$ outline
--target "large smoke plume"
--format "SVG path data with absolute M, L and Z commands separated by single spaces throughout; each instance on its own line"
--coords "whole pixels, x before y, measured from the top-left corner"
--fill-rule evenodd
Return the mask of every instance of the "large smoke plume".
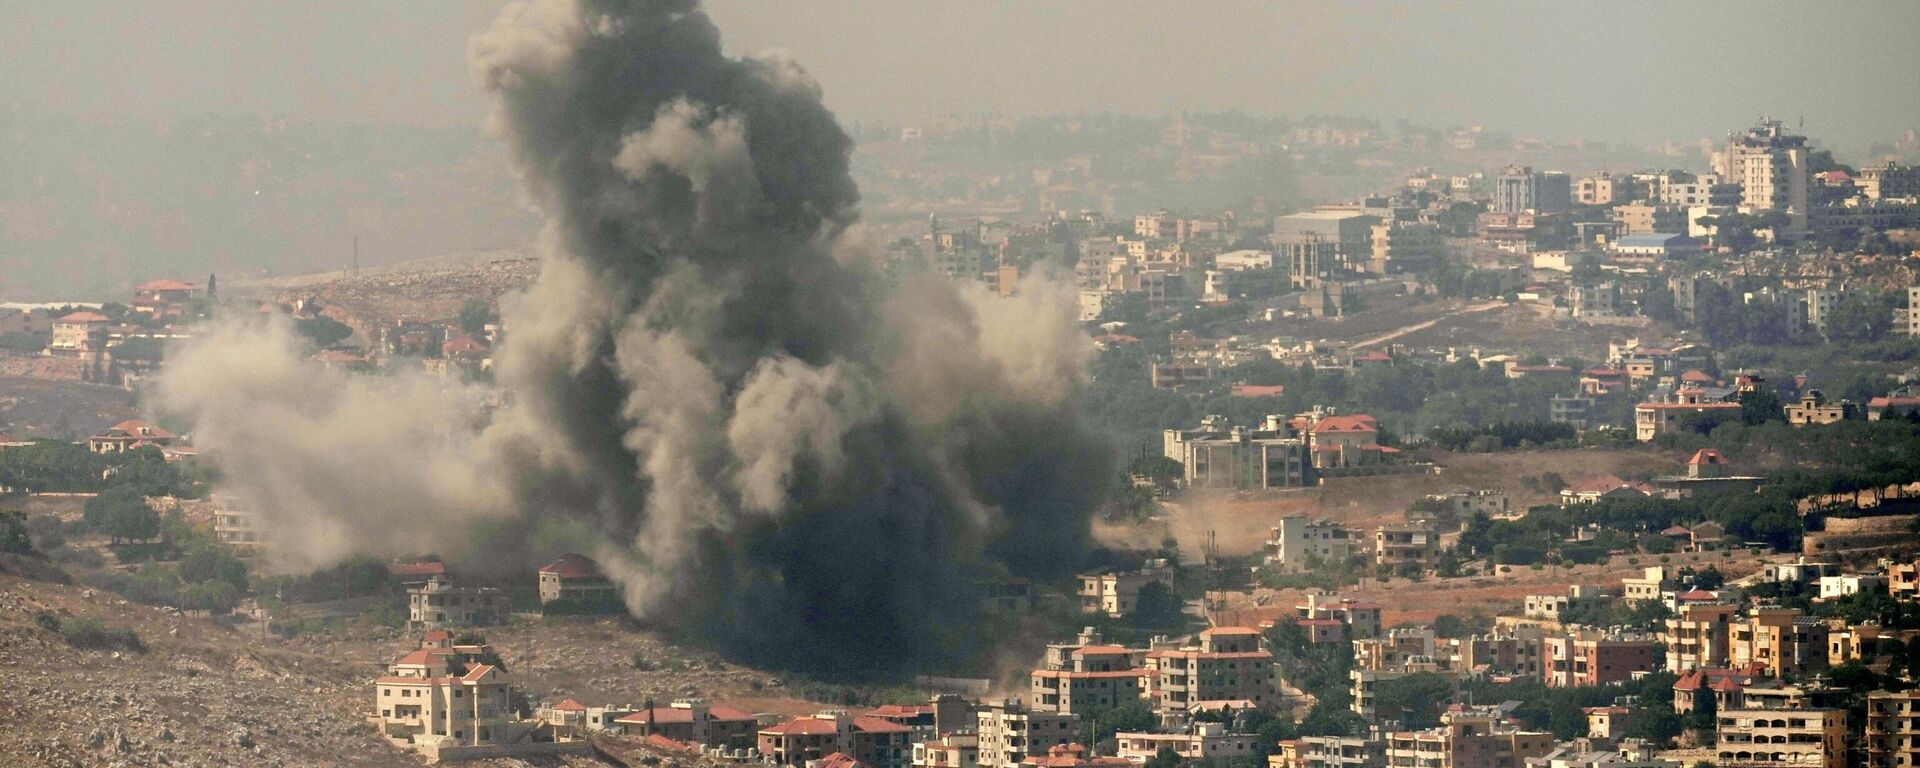
M 483 562 L 529 562 L 560 542 L 588 539 L 638 616 L 755 658 L 816 666 L 936 658 L 962 649 L 979 581 L 1006 573 L 1055 577 L 1076 565 L 1111 462 L 1106 446 L 1080 428 L 1070 399 L 1086 370 L 1088 343 L 1075 325 L 1072 289 L 1032 277 L 1013 300 L 932 277 L 892 286 L 881 280 L 856 215 L 857 192 L 848 172 L 850 141 L 821 104 L 819 85 L 782 55 L 735 59 L 722 54 L 717 31 L 692 0 L 543 0 L 512 6 L 470 44 L 475 76 L 499 101 L 489 126 L 506 144 L 531 199 L 549 218 L 539 243 L 545 265 L 536 285 L 501 308 L 511 335 L 497 355 L 497 376 L 512 405 L 489 413 L 479 392 L 449 388 L 413 375 L 350 377 L 308 365 L 284 324 L 223 328 L 179 352 L 156 389 L 158 408 L 192 419 L 202 450 L 219 461 L 231 485 L 257 504 L 286 568 L 315 567 L 354 553 L 442 552 Z

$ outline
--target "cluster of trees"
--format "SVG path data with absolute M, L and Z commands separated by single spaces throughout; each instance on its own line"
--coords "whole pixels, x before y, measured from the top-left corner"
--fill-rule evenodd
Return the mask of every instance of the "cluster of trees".
M 63 441 L 39 441 L 0 452 L 0 484 L 26 492 L 98 492 L 111 485 L 133 485 L 148 495 L 193 496 L 199 491 L 200 482 L 166 461 L 158 449 L 144 448 L 122 453 L 95 454 L 84 445 Z
M 1527 445 L 1543 446 L 1571 444 L 1577 440 L 1578 432 L 1573 425 L 1542 420 L 1516 421 L 1503 420 L 1476 427 L 1464 425 L 1444 425 L 1430 429 L 1427 434 L 1436 445 L 1451 450 L 1484 452 Z
M 1714 494 L 1678 499 L 1652 497 L 1613 499 L 1556 507 L 1535 507 L 1518 520 L 1495 520 L 1478 513 L 1466 523 L 1456 547 L 1463 555 L 1513 565 L 1565 562 L 1594 562 L 1614 551 L 1636 548 L 1651 552 L 1671 550 L 1672 543 L 1658 532 L 1677 524 L 1695 524 L 1709 520 L 1719 522 L 1736 541 L 1765 541 L 1783 552 L 1796 547 L 1805 527 L 1791 495 L 1783 489 L 1772 487 L 1758 494 Z M 1592 534 L 1587 541 L 1569 542 L 1581 528 Z

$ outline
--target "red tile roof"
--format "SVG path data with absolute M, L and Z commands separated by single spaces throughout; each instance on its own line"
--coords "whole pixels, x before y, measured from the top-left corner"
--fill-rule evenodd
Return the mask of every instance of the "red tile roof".
M 1075 656 L 1098 655 L 1121 655 L 1131 653 L 1130 649 L 1117 645 L 1092 645 L 1077 649 L 1071 654 Z
M 1346 432 L 1377 432 L 1376 420 L 1372 417 L 1367 415 L 1354 415 L 1352 416 L 1329 416 L 1323 418 L 1313 426 L 1312 432 L 1317 433 Z
M 1036 670 L 1032 672 L 1032 677 L 1046 679 L 1115 679 L 1131 677 L 1144 677 L 1149 673 L 1144 669 L 1129 669 L 1127 670 L 1097 671 L 1048 670 Z
M 194 289 L 194 284 L 177 280 L 163 278 L 150 281 L 135 287 L 135 291 L 166 291 L 189 290 Z
M 563 579 L 596 579 L 603 578 L 596 562 L 585 556 L 573 553 L 568 553 L 562 555 L 554 561 L 540 568 L 539 572 L 543 574 L 554 574 Z
M 1689 465 L 1722 465 L 1726 463 L 1725 457 L 1717 449 L 1709 448 L 1702 448 L 1695 452 L 1689 460 Z
M 816 768 L 868 768 L 867 764 L 843 752 L 835 752 L 820 759 Z
M 1248 627 L 1234 626 L 1219 626 L 1204 630 L 1200 633 L 1202 637 L 1216 636 L 1239 635 L 1258 635 L 1261 633 L 1256 629 Z
M 647 735 L 645 741 L 648 746 L 658 749 L 673 751 L 696 751 L 695 746 L 690 744 L 669 738 L 657 733 Z
M 1278 397 L 1283 395 L 1285 390 L 1284 385 L 1265 385 L 1233 384 L 1229 393 L 1234 397 Z
M 587 708 L 582 704 L 572 699 L 566 699 L 552 706 L 552 709 L 559 711 L 578 712 L 585 712 Z
M 110 322 L 110 318 L 98 313 L 87 311 L 78 311 L 58 318 L 56 322 L 67 324 L 89 324 Z
M 615 719 L 615 723 L 647 725 L 654 724 L 692 723 L 693 719 L 693 710 L 685 708 L 656 706 L 652 708 L 643 709 Z M 757 719 L 751 714 L 733 707 L 721 705 L 708 706 L 709 720 L 722 722 L 753 721 Z

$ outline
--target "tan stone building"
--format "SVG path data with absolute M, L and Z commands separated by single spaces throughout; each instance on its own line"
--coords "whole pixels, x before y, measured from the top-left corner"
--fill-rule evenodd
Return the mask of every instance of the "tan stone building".
M 852 715 L 844 711 L 835 710 L 793 719 L 758 731 L 760 755 L 769 764 L 805 768 L 810 761 L 817 761 L 835 753 L 846 754 L 873 768 L 907 768 L 911 762 L 910 728 L 875 717 Z
M 486 660 L 494 657 L 487 646 L 454 646 L 446 633 L 429 633 L 420 648 L 394 661 L 376 682 L 375 721 L 383 735 L 404 747 L 430 750 L 442 747 L 506 744 L 520 740 L 532 726 L 515 719 L 510 702 L 510 686 L 505 671 Z
M 1846 764 L 1846 712 L 1842 709 L 1805 708 L 1801 709 L 1734 709 L 1719 712 L 1717 716 L 1716 758 L 1719 768 L 1843 768 Z
M 1201 632 L 1195 643 L 1176 648 L 1157 648 L 1146 654 L 1148 696 L 1156 710 L 1164 714 L 1186 712 L 1205 702 L 1248 701 L 1260 709 L 1279 705 L 1274 658 L 1264 647 L 1264 641 L 1258 630 L 1245 627 L 1216 627 Z
M 1387 735 L 1386 764 L 1390 766 L 1412 766 L 1420 768 L 1486 768 L 1490 766 L 1522 766 L 1530 758 L 1540 757 L 1552 751 L 1555 741 L 1553 734 L 1519 730 L 1493 710 L 1455 704 L 1442 715 L 1442 726 L 1429 730 L 1393 732 Z
M 1920 692 L 1912 691 L 1900 692 L 1877 691 L 1867 694 L 1866 723 L 1862 740 L 1866 754 L 1865 765 L 1869 768 L 1909 768 L 1920 765 Z

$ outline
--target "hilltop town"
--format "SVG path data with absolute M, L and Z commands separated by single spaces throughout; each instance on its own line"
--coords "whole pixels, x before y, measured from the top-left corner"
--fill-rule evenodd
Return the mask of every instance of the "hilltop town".
M 22 733 L 0 746 L 5 764 L 412 765 L 424 760 L 506 765 L 781 765 L 796 768 L 1384 768 L 1916 765 L 1920 760 L 1920 472 L 1920 146 L 1912 134 L 1851 166 L 1776 119 L 1734 131 L 1690 168 L 1616 167 L 1574 174 L 1529 164 L 1532 156 L 1605 164 L 1623 153 L 1529 142 L 1485 130 L 1388 129 L 1352 121 L 1264 122 L 1194 115 L 1142 126 L 1074 125 L 1102 162 L 1079 153 L 1025 164 L 1019 175 L 984 183 L 975 138 L 1011 128 L 958 121 L 862 136 L 861 180 L 873 179 L 877 267 L 890 281 L 951 280 L 988 302 L 1069 284 L 1090 369 L 1071 403 L 1123 459 L 1101 488 L 1094 549 L 1057 580 L 998 575 L 970 586 L 965 611 L 991 651 L 966 662 L 850 669 L 758 669 L 633 617 L 614 564 L 533 536 L 534 567 L 462 560 L 464 531 L 449 530 L 442 550 L 289 571 L 277 557 L 303 545 L 263 522 L 263 501 L 232 490 L 187 425 L 140 407 L 173 352 L 222 322 L 283 323 L 322 382 L 414 376 L 478 396 L 487 414 L 515 408 L 514 393 L 494 382 L 495 353 L 516 338 L 500 307 L 534 280 L 539 263 L 514 257 L 271 282 L 165 277 L 102 299 L 0 309 L 0 689 L 0 713 Z M 1232 187 L 1231 168 L 1261 162 L 1374 171 L 1317 174 L 1315 185 L 1394 177 L 1359 193 Z

